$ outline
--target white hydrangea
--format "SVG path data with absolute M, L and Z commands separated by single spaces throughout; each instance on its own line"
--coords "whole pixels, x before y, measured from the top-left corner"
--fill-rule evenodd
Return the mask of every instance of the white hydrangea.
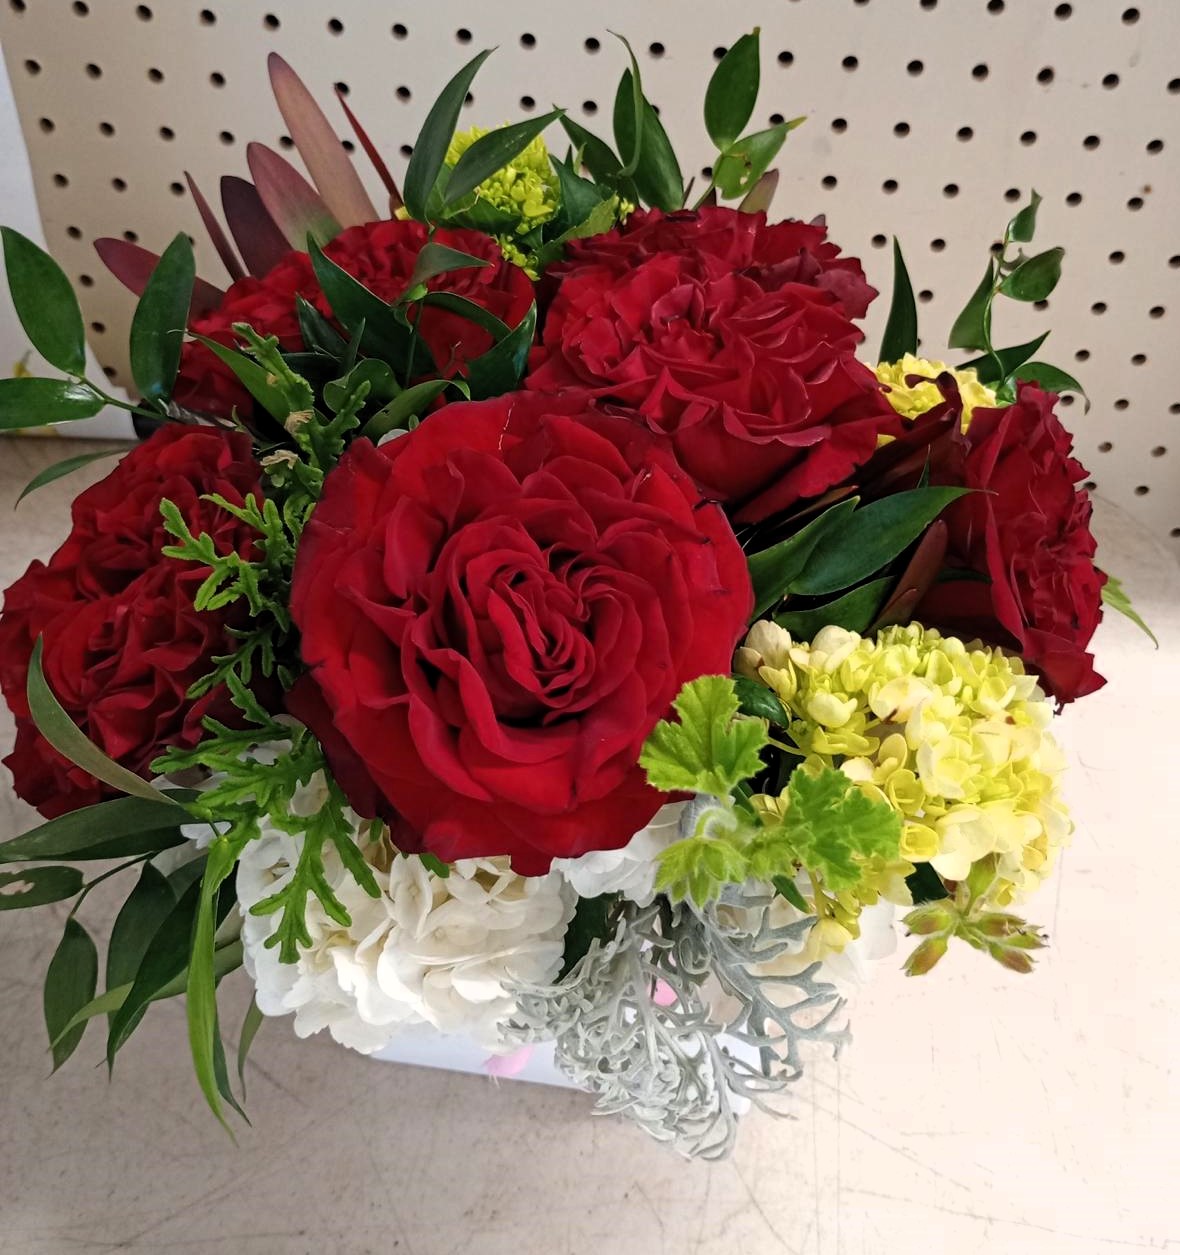
M 608 893 L 617 893 L 642 907 L 654 901 L 658 855 L 682 836 L 681 825 L 687 802 L 672 802 L 664 805 L 644 828 L 637 832 L 625 846 L 613 850 L 593 851 L 578 857 L 554 860 L 551 869 L 561 875 L 580 897 L 594 897 Z
M 444 879 L 429 871 L 418 857 L 398 855 L 382 841 L 363 848 L 382 892 L 374 899 L 356 884 L 333 851 L 325 848 L 325 875 L 353 920 L 347 929 L 329 918 L 315 899 L 308 900 L 306 918 L 312 941 L 293 964 L 280 963 L 277 948 L 264 945 L 277 925 L 277 915 L 252 916 L 249 909 L 278 890 L 292 876 L 302 840 L 271 829 L 247 847 L 238 866 L 237 891 L 243 914 L 244 964 L 255 982 L 258 1006 L 266 1015 L 294 1014 L 294 1031 L 302 1038 L 326 1029 L 337 1042 L 367 1054 L 382 1049 L 403 1029 L 426 1024 L 441 1032 L 467 1035 L 492 1053 L 511 1051 L 520 1043 L 504 1041 L 500 1030 L 516 1006 L 510 988 L 518 983 L 546 984 L 560 972 L 566 930 L 577 898 L 558 875 L 524 878 L 512 872 L 505 858 L 459 860 Z

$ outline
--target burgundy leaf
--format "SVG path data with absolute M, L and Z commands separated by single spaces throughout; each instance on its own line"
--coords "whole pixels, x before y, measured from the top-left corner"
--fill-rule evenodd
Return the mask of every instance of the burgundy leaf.
M 211 207 L 189 172 L 185 170 L 185 178 L 205 228 L 232 281 L 236 281 L 244 276 L 244 269 Z
M 227 224 L 249 274 L 260 276 L 270 271 L 290 249 L 287 240 L 268 212 L 254 185 L 247 180 L 236 176 L 223 176 L 220 187 L 223 210 Z
M 391 216 L 405 206 L 400 191 L 390 171 L 370 138 L 349 106 L 343 93 L 337 87 L 336 92 L 339 101 L 359 142 L 372 163 L 388 193 Z
M 777 189 L 780 177 L 778 170 L 771 170 L 764 173 L 739 204 L 739 210 L 746 213 L 767 212 L 772 202 Z
M 273 92 L 290 134 L 311 176 L 312 181 L 330 211 L 345 228 L 377 220 L 378 215 L 338 137 L 307 87 L 287 62 L 273 51 L 267 61 Z
M 340 226 L 316 191 L 291 164 L 276 152 L 257 142 L 247 145 L 247 163 L 256 188 L 266 209 L 292 247 L 301 250 L 306 248 L 308 237 L 312 235 L 322 246 L 340 232 Z
M 94 241 L 94 246 L 100 258 L 114 276 L 136 295 L 141 295 L 159 259 L 159 255 L 122 239 L 104 237 Z M 217 306 L 225 295 L 222 290 L 198 277 L 195 281 L 189 313 L 190 319 L 201 316 Z
M 934 582 L 942 567 L 948 545 L 948 528 L 946 522 L 940 519 L 931 525 L 919 543 L 886 603 L 878 615 L 871 630 L 875 631 L 886 626 L 908 622 L 917 606 Z

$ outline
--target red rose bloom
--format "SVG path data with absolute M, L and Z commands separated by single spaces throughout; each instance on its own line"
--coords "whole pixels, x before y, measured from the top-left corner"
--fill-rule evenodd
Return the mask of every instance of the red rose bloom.
M 393 302 L 406 291 L 418 254 L 428 239 L 489 261 L 488 266 L 443 273 L 428 282 L 430 290 L 454 292 L 484 307 L 510 326 L 518 325 L 533 301 L 533 286 L 522 270 L 504 259 L 496 243 L 478 231 L 438 229 L 431 238 L 425 225 L 414 221 L 386 220 L 349 228 L 324 247 L 325 255 L 384 300 Z M 218 308 L 192 322 L 191 330 L 229 346 L 238 343 L 231 325 L 246 322 L 260 334 L 277 336 L 284 350 L 296 351 L 304 347 L 296 310 L 296 295 L 301 295 L 327 317 L 332 313 L 305 252 L 290 252 L 264 277 L 246 277 L 231 286 Z M 186 342 L 173 398 L 178 404 L 196 411 L 228 416 L 234 407 L 248 413 L 254 403 L 233 372 L 202 344 Z M 419 333 L 443 375 L 462 373 L 465 363 L 492 348 L 492 334 L 468 319 L 438 307 L 427 306 L 420 309 Z
M 653 431 L 668 436 L 681 463 L 706 493 L 724 501 L 739 521 L 758 521 L 842 482 L 876 450 L 879 435 L 900 431 L 900 421 L 882 394 L 874 374 L 854 357 L 861 336 L 823 280 L 824 271 L 793 258 L 737 269 L 724 252 L 694 245 L 701 219 L 671 216 L 655 221 L 649 243 L 659 242 L 667 232 L 688 233 L 676 251 L 626 254 L 618 237 L 607 237 L 601 258 L 594 255 L 595 239 L 583 242 L 591 261 L 567 269 L 545 318 L 541 345 L 534 350 L 525 387 L 542 392 L 580 391 L 629 408 Z M 739 242 L 757 240 L 756 225 Z
M 658 253 L 701 257 L 716 275 L 739 271 L 767 291 L 774 291 L 791 282 L 821 288 L 832 295 L 850 319 L 862 318 L 878 292 L 868 284 L 859 260 L 841 256 L 839 248 L 828 241 L 825 225 L 791 220 L 768 225 L 765 213 L 749 213 L 717 206 L 669 213 L 656 209 L 635 211 L 618 230 L 568 243 L 564 260 L 548 270 L 549 275 L 560 276 L 586 265 L 603 264 L 620 274 Z
M 968 431 L 963 483 L 976 490 L 952 504 L 944 516 L 949 529 L 948 563 L 988 577 L 987 581 L 957 580 L 934 585 L 914 613 L 918 620 L 943 626 L 964 637 L 978 636 L 1016 650 L 1039 675 L 1046 690 L 1064 704 L 1104 685 L 1086 649 L 1101 618 L 1101 591 L 1107 577 L 1093 565 L 1096 546 L 1089 527 L 1092 507 L 1088 494 L 1075 488 L 1088 474 L 1072 456 L 1072 439 L 1052 410 L 1057 397 L 1031 384 L 1021 384 L 1015 404 L 999 409 L 975 411 Z
M 647 785 L 637 760 L 642 743 L 685 681 L 728 669 L 753 601 L 744 557 L 720 509 L 703 501 L 667 451 L 633 421 L 596 412 L 587 402 L 520 394 L 444 407 L 413 432 L 379 448 L 358 440 L 333 471 L 301 542 L 293 580 L 292 607 L 304 653 L 335 724 L 321 739 L 347 745 L 426 848 L 444 859 L 508 854 L 522 874 L 543 874 L 553 858 L 621 846 L 650 818 L 664 799 Z
M 222 688 L 193 701 L 185 696 L 188 687 L 211 670 L 213 657 L 235 647 L 226 629 L 240 625 L 240 606 L 221 612 L 196 612 L 192 599 L 209 568 L 162 557 L 161 548 L 174 541 L 164 530 L 158 504 L 165 496 L 176 504 L 194 533 L 209 532 L 221 552 L 251 552 L 255 532 L 200 496 L 218 492 L 236 504 L 258 491 L 259 472 L 247 437 L 213 429 L 169 425 L 129 453 L 108 477 L 81 493 L 73 504 L 71 533 L 47 564 L 37 560 L 7 591 L 0 620 L 0 686 L 17 722 L 16 748 L 6 760 L 18 794 L 50 818 L 111 795 L 115 792 L 60 756 L 35 729 L 26 700 L 27 669 L 35 639 L 43 638 L 43 666 L 49 685 L 67 712 L 94 743 L 125 767 L 147 777 L 151 761 L 167 746 L 197 744 L 205 715 L 232 719 L 232 706 Z

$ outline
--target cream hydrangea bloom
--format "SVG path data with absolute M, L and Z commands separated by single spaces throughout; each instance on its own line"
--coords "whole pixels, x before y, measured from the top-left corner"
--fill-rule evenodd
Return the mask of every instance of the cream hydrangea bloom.
M 757 623 L 737 656 L 738 669 L 771 687 L 792 715 L 789 733 L 807 758 L 833 766 L 894 806 L 903 819 L 901 855 L 912 862 L 928 861 L 946 879 L 961 880 L 977 860 L 994 853 L 998 860 L 1000 905 L 1027 895 L 1050 873 L 1055 855 L 1073 829 L 1057 786 L 1065 758 L 1049 731 L 1052 709 L 1033 677 L 1024 673 L 1022 660 L 915 625 L 887 628 L 872 639 L 835 627 L 824 628 L 810 644 L 794 642 L 783 628 Z
M 682 836 L 682 817 L 689 802 L 673 802 L 664 805 L 644 828 L 637 832 L 625 846 L 614 850 L 593 851 L 575 858 L 554 859 L 551 871 L 560 874 L 580 897 L 594 897 L 608 893 L 617 893 L 640 906 L 648 906 L 654 899 L 658 856 L 670 845 Z
M 877 364 L 876 371 L 878 380 L 886 386 L 886 395 L 893 409 L 904 418 L 914 419 L 942 403 L 943 397 L 934 380 L 942 373 L 950 373 L 957 382 L 962 403 L 962 426 L 965 431 L 976 407 L 992 408 L 998 404 L 994 390 L 979 381 L 975 369 L 956 369 L 940 361 L 920 358 L 907 354 L 897 362 Z M 929 381 L 912 384 L 906 381 L 916 376 Z
M 577 899 L 558 875 L 524 878 L 512 872 L 505 858 L 460 860 L 445 878 L 433 874 L 418 857 L 398 855 L 385 841 L 359 843 L 382 892 L 374 899 L 358 886 L 329 847 L 324 852 L 326 878 L 352 918 L 347 928 L 330 919 L 315 898 L 307 901 L 306 920 L 312 939 L 293 964 L 280 963 L 277 948 L 265 945 L 277 925 L 277 915 L 250 915 L 250 908 L 276 892 L 290 879 L 298 859 L 301 839 L 269 828 L 246 848 L 238 866 L 237 891 L 243 917 L 244 964 L 255 982 L 258 1006 L 266 1015 L 294 1014 L 295 1033 L 302 1038 L 326 1029 L 338 1043 L 368 1054 L 383 1048 L 402 1029 L 427 1023 L 441 1032 L 466 1035 L 491 1052 L 508 1052 L 519 1044 L 504 1041 L 500 1030 L 515 1008 L 512 986 L 518 983 L 544 984 L 555 978 L 561 966 L 565 933 Z

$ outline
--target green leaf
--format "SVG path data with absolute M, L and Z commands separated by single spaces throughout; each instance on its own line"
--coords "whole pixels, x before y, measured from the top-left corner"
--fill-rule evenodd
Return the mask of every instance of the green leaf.
M 673 148 L 662 123 L 650 103 L 644 99 L 644 137 L 640 161 L 633 178 L 640 196 L 647 204 L 670 212 L 683 207 L 685 195 L 683 177 Z
M 873 622 L 882 606 L 888 591 L 895 581 L 892 577 L 885 577 L 862 585 L 824 605 L 801 611 L 783 613 L 775 616 L 775 622 L 790 631 L 796 640 L 810 640 L 825 626 L 838 626 L 857 633 L 864 633 Z
M 587 898 L 579 898 L 576 903 L 574 915 L 565 933 L 563 960 L 558 980 L 562 980 L 587 953 L 595 940 L 604 941 L 612 934 L 611 920 L 612 910 L 618 901 L 617 894 L 605 894 Z
M 559 208 L 551 224 L 547 224 L 555 235 L 559 235 L 585 221 L 606 198 L 602 189 L 594 183 L 579 176 L 575 169 L 551 155 L 550 160 L 559 183 Z
M 1006 234 L 1008 239 L 1020 243 L 1030 243 L 1035 234 L 1037 211 L 1043 198 L 1033 189 L 1029 204 L 1022 208 L 1009 223 Z
M 252 358 L 240 351 L 198 333 L 190 333 L 192 338 L 212 351 L 222 362 L 226 364 L 259 404 L 270 414 L 281 421 L 290 414 L 290 407 L 282 391 L 273 383 L 271 374 Z
M 452 169 L 445 187 L 444 206 L 448 208 L 456 205 L 488 178 L 506 166 L 517 156 L 550 124 L 563 116 L 565 110 L 555 109 L 547 114 L 518 123 L 494 129 L 478 139 L 465 150 Z
M 1022 302 L 1033 302 L 1046 299 L 1052 292 L 1060 279 L 1064 248 L 1056 247 L 1029 258 L 1021 263 L 1003 279 L 999 291 L 1005 295 Z
M 858 503 L 858 498 L 850 497 L 829 508 L 795 534 L 767 549 L 749 556 L 748 561 L 755 602 L 753 617 L 757 618 L 778 602 L 790 591 L 821 541 L 843 529 Z
M 443 291 L 432 291 L 423 296 L 420 303 L 424 306 L 442 308 L 459 315 L 488 331 L 497 343 L 509 335 L 511 330 L 505 322 L 485 307 L 470 299 L 455 293 Z
M 1139 627 L 1153 642 L 1158 650 L 1160 644 L 1151 629 L 1134 608 L 1124 587 L 1119 579 L 1107 573 L 1101 595 L 1103 603 L 1124 616 Z
M 370 418 L 363 428 L 361 435 L 375 442 L 395 429 L 405 427 L 409 419 L 420 415 L 448 386 L 452 386 L 452 380 L 427 380 L 406 389 Z
M 462 106 L 475 75 L 493 50 L 483 51 L 470 61 L 449 81 L 432 106 L 414 145 L 407 169 L 403 190 L 403 200 L 412 218 L 425 220 L 428 199 L 443 171 L 447 151 L 454 135 Z
M 894 236 L 893 245 L 894 276 L 892 299 L 888 319 L 881 346 L 880 357 L 881 362 L 896 362 L 907 354 L 916 352 L 918 344 L 918 318 L 914 293 L 898 240 Z
M 170 984 L 184 973 L 188 964 L 190 941 L 200 898 L 200 882 L 193 882 L 153 933 L 144 953 L 144 958 L 126 997 L 111 1018 L 106 1048 L 107 1066 L 112 1068 L 116 1054 L 140 1022 L 149 1004 Z
M 429 355 L 421 341 L 412 341 L 410 330 L 394 308 L 372 292 L 325 255 L 319 245 L 310 240 L 309 253 L 315 274 L 334 314 L 366 351 L 396 365 L 410 350 L 412 342 L 416 356 L 428 361 Z
M 167 805 L 185 821 L 190 817 L 184 807 L 134 773 L 114 762 L 85 736 L 61 706 L 49 687 L 42 670 L 43 643 L 40 636 L 34 645 L 29 664 L 27 683 L 27 698 L 31 715 L 39 731 L 54 748 L 70 761 L 103 782 L 127 794 Z
M 478 400 L 501 395 L 516 388 L 526 368 L 530 349 L 535 335 L 537 313 L 535 301 L 518 326 L 490 350 L 467 363 L 466 377 L 472 400 Z
M 811 908 L 803 897 L 794 880 L 788 876 L 780 875 L 772 878 L 772 882 L 778 893 L 782 896 L 795 908 L 805 914 L 811 914 Z
M 813 553 L 802 574 L 792 582 L 791 593 L 815 596 L 847 589 L 876 573 L 915 540 L 946 506 L 969 490 L 957 487 L 925 487 L 891 495 L 857 510 L 840 530 L 838 543 L 825 544 Z
M 195 278 L 195 265 L 192 247 L 186 235 L 182 232 L 176 235 L 151 273 L 133 315 L 130 333 L 130 362 L 133 379 L 142 396 L 151 400 L 166 400 L 171 394 L 178 368 Z
M 714 70 L 707 88 L 704 104 L 704 119 L 709 136 L 719 150 L 723 150 L 739 135 L 750 120 L 756 101 L 760 83 L 759 28 L 752 33 L 741 36 L 728 51 Z
M 764 720 L 782 727 L 787 727 L 790 718 L 778 696 L 763 684 L 744 676 L 735 676 L 734 685 L 739 701 L 739 709 L 741 714 Z
M 721 197 L 728 199 L 742 197 L 756 185 L 782 147 L 791 131 L 803 123 L 806 118 L 798 117 L 746 136 L 734 142 L 715 162 L 713 180 Z
M 646 138 L 645 129 L 647 116 L 639 66 L 629 43 L 623 36 L 611 31 L 626 48 L 630 61 L 630 70 L 624 70 L 615 97 L 613 113 L 613 126 L 616 145 L 621 159 L 620 175 L 632 176 L 638 168 L 641 151 Z
M 20 871 L 0 872 L 0 911 L 30 908 L 68 899 L 81 892 L 83 885 L 83 875 L 78 869 L 66 866 L 29 867 Z
M 88 384 L 56 379 L 20 377 L 0 379 L 0 431 L 39 427 L 54 423 L 88 418 L 100 413 L 105 402 Z
M 906 883 L 911 892 L 913 902 L 915 906 L 927 902 L 940 900 L 949 897 L 949 893 L 938 874 L 929 863 L 918 863 L 911 874 L 906 877 Z
M 596 182 L 614 188 L 627 195 L 625 188 L 629 185 L 634 189 L 628 176 L 622 176 L 622 162 L 607 143 L 567 116 L 563 116 L 559 122 L 580 154 L 580 160 Z M 635 199 L 629 194 L 627 199 Z
M 1059 368 L 1041 361 L 1027 361 L 1015 370 L 1016 379 L 1037 383 L 1045 389 L 1054 392 L 1073 391 L 1085 396 L 1084 390 L 1079 382 L 1071 375 Z
M 166 877 L 149 862 L 141 868 L 139 878 L 117 915 L 111 931 L 106 960 L 105 985 L 108 990 L 127 985 L 129 990 L 141 966 L 148 947 L 159 928 L 176 905 L 176 898 Z
M 25 485 L 14 504 L 19 505 L 22 500 L 36 490 L 67 475 L 80 468 L 100 459 L 120 454 L 124 451 L 118 449 L 87 453 L 64 459 L 44 469 Z
M 995 276 L 994 262 L 989 258 L 985 275 L 967 303 L 954 322 L 948 340 L 949 347 L 982 350 L 990 350 L 991 305 L 994 294 Z
M 334 359 L 340 359 L 347 348 L 347 342 L 323 315 L 301 295 L 296 294 L 296 307 L 302 341 L 306 348 Z
M 841 772 L 824 765 L 814 772 L 805 767 L 794 770 L 787 789 L 788 805 L 779 825 L 755 836 L 750 847 L 750 871 L 761 880 L 794 874 L 792 857 L 811 873 L 818 874 L 827 887 L 837 893 L 855 889 L 862 877 L 864 861 L 877 857 L 887 860 L 897 859 L 901 834 L 901 821 L 898 812 L 886 801 L 873 800 Z
M 325 384 L 323 391 L 324 402 L 335 414 L 344 406 L 362 382 L 370 386 L 365 400 L 381 402 L 394 400 L 401 392 L 389 363 L 376 358 L 365 358 L 358 362 L 346 375 Z
M 166 803 L 139 797 L 122 797 L 87 806 L 45 822 L 36 828 L 0 844 L 0 863 L 65 859 L 83 861 L 132 857 L 145 853 L 155 853 L 184 843 L 185 839 L 177 829 L 187 816 L 178 813 L 177 806 L 196 796 L 194 792 L 170 790 L 165 793 Z
M 718 896 L 725 885 L 744 882 L 749 876 L 748 860 L 739 840 L 724 832 L 713 835 L 697 834 L 666 847 L 658 857 L 657 889 L 667 894 L 673 901 L 688 899 L 700 907 Z
M 80 306 L 66 275 L 49 254 L 23 235 L 9 227 L 2 227 L 3 251 L 12 301 L 21 324 L 34 348 L 55 368 L 72 375 L 82 375 L 85 371 L 85 332 Z
M 93 998 L 97 986 L 98 958 L 95 944 L 84 928 L 72 917 L 66 920 L 64 933 L 47 970 L 43 993 L 44 1020 L 51 1045 L 54 1072 L 61 1067 L 77 1048 L 85 1031 L 85 1021 L 66 1033 L 61 1032 L 73 1018 L 76 1012 Z
M 486 268 L 492 264 L 486 260 L 432 241 L 424 245 L 417 256 L 407 288 L 407 292 L 441 274 L 463 269 Z
M 732 678 L 709 674 L 687 683 L 673 703 L 680 721 L 660 720 L 645 742 L 639 760 L 652 787 L 663 791 L 704 793 L 722 797 L 729 795 L 738 783 L 756 774 L 761 768 L 760 752 L 768 742 L 767 728 L 763 721 L 739 716 L 739 700 Z
M 1050 333 L 1046 332 L 1034 339 L 1021 345 L 995 350 L 989 354 L 985 354 L 964 364 L 960 369 L 975 369 L 980 381 L 987 384 L 996 384 L 1010 376 L 1035 353 Z
M 237 1075 L 244 1099 L 246 1095 L 245 1066 L 250 1049 L 265 1018 L 257 1003 L 256 999 L 252 999 L 245 1016 L 239 1035 L 237 1054 Z
M 428 871 L 442 879 L 448 878 L 451 872 L 451 866 L 429 852 L 425 851 L 420 853 L 418 857 Z

